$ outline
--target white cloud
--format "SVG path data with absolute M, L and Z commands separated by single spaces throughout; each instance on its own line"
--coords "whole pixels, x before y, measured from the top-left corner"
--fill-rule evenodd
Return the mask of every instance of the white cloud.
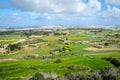
M 50 14 L 46 13 L 45 13 L 40 16 L 42 16 L 49 20 L 53 19 L 52 18 L 52 16 Z
M 85 10 L 86 9 L 86 5 L 83 3 L 76 3 L 75 7 L 74 7 L 76 12 L 81 12 Z
M 96 9 L 96 10 L 100 10 L 101 8 L 101 3 L 97 0 L 89 0 L 89 6 Z
M 101 9 L 101 3 L 97 0 L 90 0 L 86 3 L 85 4 L 83 0 L 10 0 L 12 1 L 12 5 L 16 8 L 22 10 L 32 12 L 36 12 L 44 14 L 44 13 L 55 14 L 60 14 L 58 13 L 65 14 L 78 14 L 82 16 L 91 16 Z
M 120 0 L 106 0 L 104 1 L 108 4 L 120 5 Z
M 120 9 L 116 7 L 114 7 L 108 6 L 106 11 L 105 11 L 99 14 L 104 17 L 109 17 L 120 18 Z
M 47 16 L 47 18 L 49 21 L 52 17 L 51 16 Z
M 39 12 L 43 13 L 41 12 L 60 12 L 62 9 L 57 6 L 57 4 L 53 4 L 52 0 L 16 0 L 18 1 L 14 0 L 10 0 L 12 1 L 12 5 L 17 8 L 23 10 L 28 11 Z

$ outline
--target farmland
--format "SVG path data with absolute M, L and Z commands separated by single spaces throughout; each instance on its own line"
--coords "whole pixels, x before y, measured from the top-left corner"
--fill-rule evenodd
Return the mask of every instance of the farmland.
M 27 80 L 34 76 L 34 74 L 38 72 L 48 73 L 54 73 L 58 75 L 63 76 L 67 73 L 76 73 L 80 72 L 80 73 L 85 75 L 89 75 L 90 71 L 98 70 L 103 69 L 107 67 L 112 67 L 112 68 L 116 67 L 114 64 L 102 58 L 116 58 L 120 63 L 120 36 L 119 34 L 120 30 L 108 30 L 104 29 L 100 32 L 96 30 L 97 29 L 93 30 L 75 29 L 73 27 L 72 31 L 71 29 L 60 30 L 44 31 L 34 31 L 36 30 L 31 31 L 31 30 L 19 32 L 12 32 L 12 34 L 1 34 L 0 37 L 0 80 Z M 116 79 L 120 79 L 120 75 L 116 77 L 118 78 Z M 15 44 L 15 49 L 14 47 Z

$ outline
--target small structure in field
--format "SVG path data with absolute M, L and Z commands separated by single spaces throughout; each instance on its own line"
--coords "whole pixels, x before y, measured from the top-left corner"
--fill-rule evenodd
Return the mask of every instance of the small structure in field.
M 6 50 L 4 48 L 0 48 L 0 54 L 5 54 L 6 52 Z

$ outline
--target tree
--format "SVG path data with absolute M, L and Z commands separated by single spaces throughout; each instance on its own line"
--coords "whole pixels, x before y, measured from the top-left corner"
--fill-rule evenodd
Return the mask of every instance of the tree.
M 6 49 L 9 51 L 13 51 L 16 50 L 21 49 L 21 43 L 18 43 L 14 44 L 9 44 Z

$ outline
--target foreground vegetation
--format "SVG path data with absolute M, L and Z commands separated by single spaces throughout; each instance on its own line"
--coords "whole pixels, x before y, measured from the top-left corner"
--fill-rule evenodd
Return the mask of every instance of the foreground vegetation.
M 99 28 L 96 32 L 96 30 L 67 29 L 67 30 L 44 31 L 26 31 L 10 32 L 9 34 L 4 32 L 0 32 L 1 33 L 0 38 L 0 68 L 0 80 L 28 80 L 26 79 L 35 80 L 51 80 L 51 78 L 53 78 L 52 80 L 78 80 L 76 79 L 78 76 L 79 80 L 119 80 L 120 78 L 120 37 L 119 35 L 115 35 L 119 33 L 119 30 L 102 30 L 102 32 L 99 32 Z M 47 74 L 48 77 L 44 79 L 44 78 Z

